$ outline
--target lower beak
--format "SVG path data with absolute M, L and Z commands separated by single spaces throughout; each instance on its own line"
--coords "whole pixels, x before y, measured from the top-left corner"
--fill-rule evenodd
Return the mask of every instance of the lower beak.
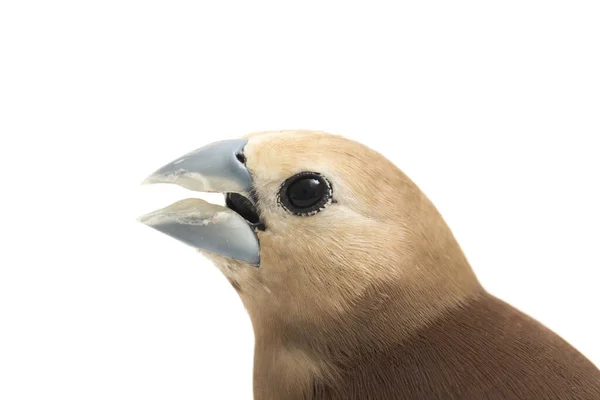
M 187 199 L 140 217 L 141 222 L 186 244 L 195 248 L 258 266 L 260 259 L 260 248 L 257 236 L 249 221 L 245 220 L 242 216 L 229 208 L 209 203 L 200 199 Z M 144 181 L 144 183 L 173 183 L 192 190 L 204 192 L 233 192 L 247 195 L 252 189 L 252 181 L 250 175 L 243 162 L 242 152 L 247 140 L 240 139 L 217 142 L 187 154 L 159 169 Z

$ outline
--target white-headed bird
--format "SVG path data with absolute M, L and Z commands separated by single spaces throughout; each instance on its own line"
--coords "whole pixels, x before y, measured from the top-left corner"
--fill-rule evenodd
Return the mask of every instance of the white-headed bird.
M 201 251 L 223 272 L 240 296 L 250 315 L 255 335 L 254 395 L 257 400 L 334 399 L 450 399 L 473 400 L 496 399 L 600 399 L 600 372 L 590 361 L 549 329 L 483 290 L 453 235 L 434 205 L 405 174 L 380 154 L 363 145 L 339 136 L 309 130 L 255 133 L 240 139 L 221 141 L 193 151 L 158 170 L 147 179 L 148 183 L 174 183 L 195 191 L 225 193 L 226 207 L 211 204 L 199 199 L 188 199 L 142 217 L 140 221 Z

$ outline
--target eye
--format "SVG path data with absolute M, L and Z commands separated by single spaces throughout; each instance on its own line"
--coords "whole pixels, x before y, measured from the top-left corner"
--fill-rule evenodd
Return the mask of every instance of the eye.
M 285 209 L 294 214 L 304 216 L 314 215 L 332 202 L 332 189 L 330 184 L 322 175 L 312 172 L 302 172 L 286 180 L 282 185 L 279 192 L 279 202 Z

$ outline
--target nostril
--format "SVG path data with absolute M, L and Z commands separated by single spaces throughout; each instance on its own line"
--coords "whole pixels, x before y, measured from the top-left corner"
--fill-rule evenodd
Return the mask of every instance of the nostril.
M 246 158 L 245 156 L 242 152 L 238 152 L 237 154 L 236 152 L 236 157 L 238 161 L 239 161 L 243 164 L 247 163 L 246 162 Z

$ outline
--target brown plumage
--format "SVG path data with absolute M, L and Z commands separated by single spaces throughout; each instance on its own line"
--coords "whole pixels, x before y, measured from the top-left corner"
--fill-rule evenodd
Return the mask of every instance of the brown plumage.
M 485 292 L 440 214 L 418 187 L 389 161 L 371 149 L 341 137 L 318 132 L 293 131 L 252 134 L 244 150 L 246 165 L 252 176 L 259 212 L 267 230 L 259 232 L 261 262 L 259 269 L 219 256 L 207 254 L 234 285 L 250 315 L 256 336 L 254 390 L 256 400 L 340 399 L 600 399 L 600 371 L 576 350 L 539 323 Z M 278 204 L 277 193 L 285 179 L 301 171 L 319 172 L 332 183 L 334 203 L 315 215 L 306 218 L 292 215 Z
M 570 345 L 536 321 L 494 297 L 482 292 L 466 304 L 442 315 L 430 325 L 415 332 L 412 338 L 395 345 L 386 351 L 370 353 L 355 357 L 352 364 L 343 361 L 339 363 L 340 376 L 329 382 L 315 382 L 312 399 L 463 399 L 467 400 L 494 399 L 600 399 L 600 374 L 595 366 Z

